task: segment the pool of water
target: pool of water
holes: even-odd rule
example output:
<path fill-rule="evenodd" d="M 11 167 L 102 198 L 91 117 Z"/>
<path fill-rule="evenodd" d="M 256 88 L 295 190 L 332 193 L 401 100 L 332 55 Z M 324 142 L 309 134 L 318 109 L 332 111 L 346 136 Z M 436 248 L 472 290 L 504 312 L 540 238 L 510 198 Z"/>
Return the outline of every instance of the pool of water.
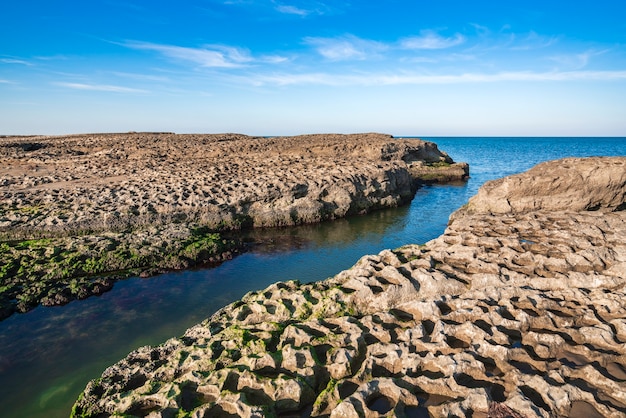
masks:
<path fill-rule="evenodd" d="M 449 215 L 468 200 L 485 181 L 525 170 L 541 161 L 569 156 L 626 155 L 626 138 L 430 138 L 456 160 L 470 162 L 471 180 L 460 185 L 430 186 L 420 189 L 409 206 L 317 225 L 254 232 L 250 238 L 259 243 L 248 252 L 215 268 L 164 274 L 150 279 L 133 278 L 116 283 L 113 290 L 101 296 L 52 308 L 39 307 L 25 314 L 14 315 L 0 323 L 0 415 L 7 418 L 40 417 L 68 417 L 73 403 L 90 379 L 98 377 L 105 369 L 139 346 L 159 344 L 169 338 L 182 335 L 187 328 L 201 321 L 223 306 L 240 298 L 248 291 L 261 289 L 277 281 L 296 279 L 305 282 L 321 280 L 353 265 L 361 256 L 410 243 L 423 243 L 438 236 L 444 231 Z"/>

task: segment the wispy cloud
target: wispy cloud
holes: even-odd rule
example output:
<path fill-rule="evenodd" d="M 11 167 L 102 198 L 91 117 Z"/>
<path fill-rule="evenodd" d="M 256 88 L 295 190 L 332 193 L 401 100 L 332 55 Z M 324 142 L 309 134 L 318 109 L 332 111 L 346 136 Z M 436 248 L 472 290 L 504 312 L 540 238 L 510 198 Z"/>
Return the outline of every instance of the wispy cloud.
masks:
<path fill-rule="evenodd" d="M 348 2 L 344 0 L 335 0 L 330 2 L 315 0 L 287 0 L 283 1 L 275 0 L 227 0 L 222 2 L 224 5 L 237 6 L 249 8 L 254 8 L 258 11 L 265 12 L 278 13 L 284 15 L 288 15 L 304 17 L 317 16 L 341 13 L 345 8 L 349 6 Z"/>
<path fill-rule="evenodd" d="M 197 48 L 168 45 L 134 41 L 130 41 L 123 44 L 127 47 L 138 50 L 154 51 L 168 58 L 180 61 L 192 62 L 203 67 L 228 68 L 241 67 L 250 62 L 252 58 L 247 50 L 227 46 L 215 45 Z"/>
<path fill-rule="evenodd" d="M 431 30 L 422 30 L 419 36 L 408 37 L 401 40 L 400 43 L 401 47 L 405 49 L 444 49 L 459 45 L 465 42 L 465 37 L 458 33 L 451 37 L 444 37 Z"/>
<path fill-rule="evenodd" d="M 154 75 L 138 73 L 132 73 L 115 71 L 110 73 L 121 78 L 131 79 L 140 81 L 155 82 L 168 82 L 172 80 L 168 77 L 158 75 Z"/>
<path fill-rule="evenodd" d="M 275 10 L 283 14 L 297 15 L 303 17 L 314 16 L 318 16 L 338 13 L 343 8 L 347 6 L 344 1 L 333 1 L 331 6 L 325 2 L 313 0 L 308 0 L 290 1 L 289 4 L 283 2 L 279 3 L 274 0 L 271 1 L 276 4 Z"/>
<path fill-rule="evenodd" d="M 251 77 L 244 80 L 258 86 L 269 85 L 283 86 L 296 85 L 356 86 L 385 85 L 433 85 L 471 83 L 522 82 L 540 82 L 597 81 L 605 81 L 626 80 L 626 71 L 570 71 L 568 72 L 510 72 L 488 73 L 438 74 L 413 74 L 409 73 L 387 74 L 341 74 L 319 73 L 293 74 L 276 74 Z"/>
<path fill-rule="evenodd" d="M 27 61 L 19 59 L 9 58 L 0 58 L 0 63 L 9 64 L 24 65 L 29 66 L 33 65 L 33 64 Z"/>
<path fill-rule="evenodd" d="M 596 51 L 591 50 L 580 53 L 571 54 L 567 54 L 557 55 L 549 57 L 550 60 L 564 67 L 571 69 L 577 70 L 586 67 L 589 63 L 592 57 L 601 55 L 606 53 L 608 50 L 607 48 L 606 50 Z"/>
<path fill-rule="evenodd" d="M 295 6 L 287 5 L 278 5 L 274 8 L 280 13 L 287 14 L 299 15 L 304 17 L 309 15 L 313 12 L 312 11 L 299 8 Z"/>
<path fill-rule="evenodd" d="M 214 68 L 241 68 L 256 63 L 280 63 L 288 60 L 288 58 L 276 55 L 253 57 L 250 52 L 246 49 L 223 45 L 208 45 L 196 48 L 135 41 L 129 41 L 122 44 L 130 49 L 153 51 L 165 57 L 175 61 L 193 63 L 201 67 Z"/>
<path fill-rule="evenodd" d="M 538 34 L 534 31 L 530 31 L 528 34 L 518 35 L 513 33 L 509 34 L 510 38 L 511 48 L 513 50 L 532 50 L 546 48 L 551 46 L 558 42 L 559 38 L 556 36 L 546 36 Z"/>
<path fill-rule="evenodd" d="M 478 36 L 487 36 L 491 34 L 491 30 L 487 26 L 481 25 L 477 23 L 469 23 L 470 26 L 474 28 L 475 31 Z M 503 29 L 507 29 L 511 26 L 507 24 L 503 26 Z"/>
<path fill-rule="evenodd" d="M 35 59 L 41 61 L 66 61 L 70 59 L 68 56 L 64 55 L 56 54 L 58 55 L 46 56 L 38 56 L 32 57 Z"/>
<path fill-rule="evenodd" d="M 352 35 L 346 35 L 341 37 L 331 38 L 308 37 L 304 39 L 305 43 L 314 47 L 319 54 L 328 59 L 333 61 L 348 60 L 363 60 L 375 56 L 389 47 L 383 43 L 370 40 L 362 39 Z"/>
<path fill-rule="evenodd" d="M 417 35 L 382 42 L 349 34 L 333 37 L 306 37 L 301 41 L 309 48 L 286 57 L 281 55 L 256 55 L 248 49 L 225 45 L 207 45 L 192 47 L 136 41 L 127 41 L 120 45 L 136 50 L 153 52 L 156 56 L 174 61 L 180 65 L 212 69 L 208 78 L 201 70 L 185 74 L 185 80 L 197 79 L 199 84 L 226 84 L 244 86 L 283 86 L 306 85 L 345 86 L 426 85 L 465 83 L 597 81 L 626 80 L 626 72 L 613 64 L 609 67 L 594 66 L 594 71 L 585 71 L 592 57 L 610 50 L 596 50 L 579 51 L 569 55 L 556 53 L 558 38 L 542 36 L 532 32 L 521 34 L 511 33 L 507 27 L 495 33 L 482 26 L 474 25 L 477 35 L 455 33 L 445 36 L 434 30 L 423 30 Z M 107 91 L 137 91 L 116 85 L 125 83 L 118 78 L 106 81 L 102 84 L 65 83 L 66 88 Z M 177 82 L 175 77 L 164 79 L 157 76 L 123 73 L 118 73 L 119 77 L 132 78 L 147 83 L 162 83 L 150 90 L 161 89 Z M 518 51 L 531 46 L 548 49 L 540 54 L 533 51 L 526 53 Z M 318 71 L 320 56 L 326 59 L 322 72 Z M 68 80 L 83 80 L 77 77 L 67 77 Z M 366 67 L 355 61 L 367 61 Z M 181 69 L 169 68 L 173 73 Z"/>
<path fill-rule="evenodd" d="M 466 40 L 464 36 L 458 33 L 451 37 L 444 37 L 432 30 L 424 30 L 417 36 L 406 37 L 394 42 L 382 42 L 374 40 L 360 38 L 351 34 L 331 38 L 315 37 L 308 37 L 304 39 L 305 44 L 313 47 L 322 56 L 332 61 L 353 60 L 363 60 L 382 57 L 393 58 L 399 51 L 414 50 L 442 50 L 463 44 Z M 430 57 L 424 57 L 424 62 L 434 62 Z"/>
<path fill-rule="evenodd" d="M 125 93 L 146 93 L 149 92 L 145 90 L 120 86 L 103 84 L 91 84 L 81 83 L 61 82 L 57 82 L 53 83 L 59 86 L 77 90 L 98 91 L 106 92 Z"/>

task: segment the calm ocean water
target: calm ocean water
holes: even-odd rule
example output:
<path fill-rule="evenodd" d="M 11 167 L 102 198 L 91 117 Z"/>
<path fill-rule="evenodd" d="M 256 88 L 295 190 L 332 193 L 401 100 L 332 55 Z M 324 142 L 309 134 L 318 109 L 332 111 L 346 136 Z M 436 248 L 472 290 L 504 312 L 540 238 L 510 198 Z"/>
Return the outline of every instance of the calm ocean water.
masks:
<path fill-rule="evenodd" d="M 423 243 L 438 236 L 444 231 L 449 215 L 468 200 L 485 181 L 524 171 L 539 162 L 571 156 L 626 155 L 626 138 L 423 138 L 435 142 L 454 159 L 470 163 L 471 179 L 463 185 L 431 186 L 420 189 L 409 206 L 318 225 L 263 232 L 254 237 L 263 242 L 252 250 L 214 269 L 171 273 L 148 279 L 133 278 L 116 284 L 113 290 L 100 297 L 74 302 L 62 307 L 38 308 L 26 314 L 14 315 L 0 324 L 0 415 L 9 418 L 36 417 L 67 417 L 74 401 L 90 379 L 98 377 L 106 367 L 114 363 L 139 346 L 159 344 L 168 338 L 181 335 L 189 327 L 207 317 L 221 307 L 239 298 L 248 291 L 263 288 L 276 281 L 298 279 L 305 282 L 321 280 L 353 265 L 360 256 L 411 243 Z"/>

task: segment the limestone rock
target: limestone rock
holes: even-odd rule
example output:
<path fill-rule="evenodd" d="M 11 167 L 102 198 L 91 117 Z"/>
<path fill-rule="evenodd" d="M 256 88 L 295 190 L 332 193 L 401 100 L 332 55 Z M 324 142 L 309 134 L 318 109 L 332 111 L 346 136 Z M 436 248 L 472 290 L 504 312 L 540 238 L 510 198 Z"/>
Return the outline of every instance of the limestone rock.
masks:
<path fill-rule="evenodd" d="M 467 209 L 472 212 L 490 213 L 494 214 L 540 210 L 555 211 L 561 210 L 582 211 L 613 211 L 626 210 L 626 163 L 623 157 L 595 157 L 591 158 L 569 158 L 561 160 L 545 162 L 537 165 L 527 172 L 488 182 L 480 190 L 477 195 L 470 199 Z"/>
<path fill-rule="evenodd" d="M 403 139 L 375 133 L 343 135 L 335 134 L 302 135 L 293 137 L 251 137 L 239 134 L 179 135 L 167 133 L 130 133 L 78 135 L 55 137 L 0 137 L 0 235 L 21 236 L 118 230 L 148 225 L 165 225 L 182 221 L 223 228 L 238 228 L 252 226 L 279 226 L 318 222 L 385 207 L 394 207 L 407 202 L 412 198 L 421 179 L 457 180 L 467 178 L 466 164 L 457 164 L 433 143 L 416 139 Z M 427 166 L 429 172 L 423 175 L 412 167 Z"/>
<path fill-rule="evenodd" d="M 363 257 L 354 267 L 330 279 L 313 284 L 277 283 L 260 292 L 252 292 L 163 346 L 139 348 L 89 384 L 74 406 L 73 416 L 109 416 L 115 414 L 157 417 L 186 416 L 302 416 L 325 417 L 439 416 L 528 417 L 623 417 L 626 413 L 626 235 L 626 211 L 518 210 L 496 215 L 486 212 L 459 211 L 452 219 L 444 235 L 424 245 L 412 245 Z M 610 193 L 597 192 L 606 208 L 619 208 L 625 200 L 620 188 Z M 614 178 L 602 172 L 608 165 L 604 159 L 581 160 L 581 164 L 600 178 Z M 626 162 L 624 158 L 612 160 L 608 171 Z M 588 187 L 573 181 L 569 187 Z M 571 159 L 563 162 L 573 170 Z M 543 176 L 538 183 L 551 183 Z"/>
<path fill-rule="evenodd" d="M 147 277 L 162 271 L 182 269 L 229 260 L 240 249 L 236 241 L 211 238 L 212 231 L 307 224 L 404 204 L 411 200 L 422 180 L 434 178 L 440 181 L 464 179 L 468 174 L 434 143 L 413 139 L 400 139 L 381 134 L 326 134 L 289 137 L 251 137 L 237 134 L 179 135 L 168 133 L 128 133 L 124 134 L 93 134 L 52 137 L 0 137 L 0 238 L 8 243 L 0 254 L 0 283 L 0 321 L 15 311 L 24 312 L 40 305 L 58 305 L 100 293 L 108 288 L 92 281 L 96 274 L 118 279 L 136 275 Z M 421 174 L 412 168 L 418 165 L 426 165 L 429 172 Z"/>

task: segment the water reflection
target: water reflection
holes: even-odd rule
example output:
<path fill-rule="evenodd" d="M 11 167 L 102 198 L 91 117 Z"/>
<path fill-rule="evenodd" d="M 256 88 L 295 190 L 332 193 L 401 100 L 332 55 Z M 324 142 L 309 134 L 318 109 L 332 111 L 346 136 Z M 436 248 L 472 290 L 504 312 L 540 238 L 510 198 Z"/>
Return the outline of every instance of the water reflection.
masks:
<path fill-rule="evenodd" d="M 249 243 L 248 250 L 254 253 L 264 253 L 271 254 L 283 252 L 291 252 L 295 250 L 312 249 L 329 246 L 334 247 L 343 247 L 353 245 L 355 241 L 365 239 L 369 241 L 378 241 L 392 229 L 398 229 L 403 226 L 405 218 L 408 214 L 410 208 L 403 207 L 374 212 L 366 216 L 356 216 L 345 219 L 340 219 L 330 222 L 300 226 L 295 228 L 291 227 L 248 231 L 244 235 L 244 239 Z"/>

